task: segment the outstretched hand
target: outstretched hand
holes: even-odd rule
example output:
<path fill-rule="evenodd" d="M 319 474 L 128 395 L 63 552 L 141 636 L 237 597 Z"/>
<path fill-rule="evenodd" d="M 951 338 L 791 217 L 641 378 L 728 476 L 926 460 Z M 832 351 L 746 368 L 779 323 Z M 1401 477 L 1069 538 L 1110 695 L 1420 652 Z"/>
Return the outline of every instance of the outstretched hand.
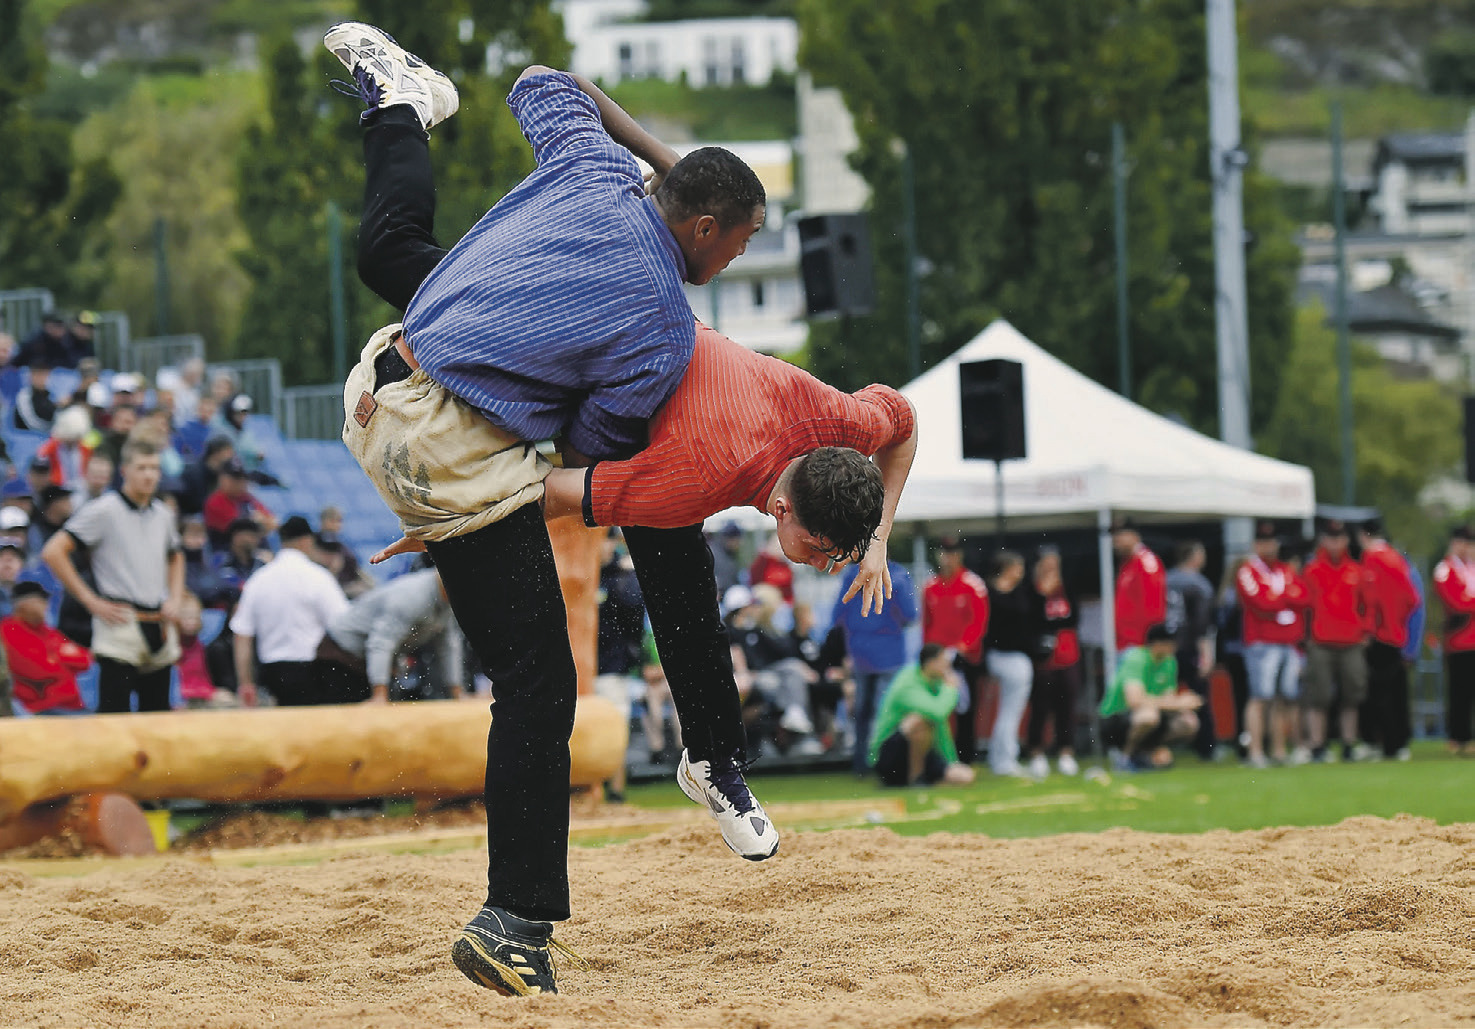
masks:
<path fill-rule="evenodd" d="M 373 555 L 370 559 L 370 564 L 379 564 L 401 554 L 424 552 L 426 547 L 423 541 L 402 536 L 399 540 L 391 544 Z"/>
<path fill-rule="evenodd" d="M 879 615 L 883 608 L 884 600 L 891 598 L 892 586 L 887 559 L 887 549 L 884 541 L 874 541 L 859 565 L 856 577 L 842 599 L 846 603 L 859 592 L 862 596 L 861 617 L 868 617 L 874 601 L 874 612 Z"/>

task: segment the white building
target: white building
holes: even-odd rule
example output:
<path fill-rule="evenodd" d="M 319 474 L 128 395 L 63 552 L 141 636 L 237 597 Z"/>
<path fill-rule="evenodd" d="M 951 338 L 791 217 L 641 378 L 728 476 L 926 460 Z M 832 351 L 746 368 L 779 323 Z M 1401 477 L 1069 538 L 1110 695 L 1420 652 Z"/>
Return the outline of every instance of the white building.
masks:
<path fill-rule="evenodd" d="M 646 22 L 638 20 L 647 8 L 643 0 L 558 0 L 553 7 L 563 16 L 565 32 L 573 46 L 572 70 L 589 78 L 614 83 L 630 79 L 655 78 L 674 82 L 684 78 L 693 86 L 767 85 L 776 73 L 793 74 L 797 68 L 798 28 L 793 19 L 760 17 L 685 20 L 669 22 Z"/>
<path fill-rule="evenodd" d="M 1390 234 L 1439 235 L 1463 234 L 1468 230 L 1470 198 L 1466 179 L 1467 167 L 1466 137 L 1464 132 L 1406 133 L 1388 135 L 1378 141 L 1373 168 L 1375 184 L 1369 206 L 1379 219 L 1383 232 Z"/>

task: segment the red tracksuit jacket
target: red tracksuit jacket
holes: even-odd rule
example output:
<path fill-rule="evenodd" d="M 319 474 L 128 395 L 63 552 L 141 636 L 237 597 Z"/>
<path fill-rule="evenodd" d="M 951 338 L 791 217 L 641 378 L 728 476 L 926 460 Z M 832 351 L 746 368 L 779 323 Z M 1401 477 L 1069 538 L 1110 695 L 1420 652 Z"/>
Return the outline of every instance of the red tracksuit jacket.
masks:
<path fill-rule="evenodd" d="M 12 679 L 14 697 L 31 713 L 55 709 L 80 710 L 84 707 L 74 674 L 91 666 L 91 656 L 88 650 L 74 643 L 57 630 L 44 625 L 36 629 L 11 615 L 0 621 L 0 637 L 3 641 Z"/>
<path fill-rule="evenodd" d="M 1256 643 L 1297 645 L 1305 641 L 1305 621 L 1303 612 L 1309 601 L 1307 586 L 1285 562 L 1265 562 L 1252 557 L 1242 567 L 1236 578 L 1236 587 L 1244 611 L 1242 640 L 1246 645 Z"/>
<path fill-rule="evenodd" d="M 1475 651 L 1475 567 L 1452 557 L 1446 557 L 1436 567 L 1433 574 L 1435 588 L 1446 611 L 1446 648 L 1450 651 Z"/>
<path fill-rule="evenodd" d="M 1160 560 L 1151 550 L 1140 544 L 1124 564 L 1118 575 L 1115 594 L 1115 630 L 1117 650 L 1145 644 L 1147 629 L 1163 621 L 1167 611 L 1166 572 Z"/>
<path fill-rule="evenodd" d="M 1323 549 L 1318 549 L 1314 558 L 1306 567 L 1305 574 L 1311 605 L 1311 639 L 1320 644 L 1345 647 L 1363 643 L 1371 631 L 1371 621 L 1366 602 L 1366 588 L 1362 566 L 1348 555 L 1334 565 Z"/>
<path fill-rule="evenodd" d="M 1408 642 L 1408 621 L 1419 602 L 1418 591 L 1414 585 L 1405 558 L 1386 542 L 1375 542 L 1364 549 L 1361 561 L 1364 572 L 1364 583 L 1374 639 L 1400 649 Z"/>
<path fill-rule="evenodd" d="M 982 655 L 982 641 L 988 625 L 989 605 L 987 590 L 983 580 L 970 570 L 964 569 L 949 580 L 936 575 L 924 586 L 923 603 L 923 621 L 924 643 L 934 643 L 956 649 L 968 662 L 979 663 Z"/>

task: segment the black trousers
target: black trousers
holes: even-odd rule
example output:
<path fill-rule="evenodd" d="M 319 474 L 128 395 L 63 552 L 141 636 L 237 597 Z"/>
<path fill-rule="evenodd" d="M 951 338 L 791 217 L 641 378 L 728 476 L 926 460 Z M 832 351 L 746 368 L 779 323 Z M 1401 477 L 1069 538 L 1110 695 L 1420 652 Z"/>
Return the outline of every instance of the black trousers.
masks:
<path fill-rule="evenodd" d="M 133 695 L 137 694 L 138 712 L 165 711 L 170 709 L 169 699 L 171 680 L 171 667 L 143 673 L 135 666 L 99 655 L 99 700 L 97 713 L 127 713 L 131 711 Z"/>
<path fill-rule="evenodd" d="M 1080 685 L 1080 668 L 1077 664 L 1064 668 L 1037 668 L 1030 697 L 1030 713 L 1027 732 L 1027 750 L 1032 753 L 1042 748 L 1045 724 L 1053 717 L 1055 729 L 1054 742 L 1057 750 L 1073 749 L 1077 699 Z"/>
<path fill-rule="evenodd" d="M 445 583 L 452 610 L 493 684 L 494 716 L 489 738 L 486 789 L 489 835 L 489 904 L 505 907 L 522 917 L 545 920 L 567 919 L 568 752 L 576 687 L 564 607 L 541 510 L 531 504 L 496 524 L 428 547 Z M 628 528 L 626 537 L 687 747 L 694 760 L 745 755 L 745 740 L 727 635 L 719 614 L 712 555 L 699 524 L 679 529 Z M 392 107 L 371 116 L 364 126 L 366 185 L 358 248 L 358 270 L 363 281 L 380 297 L 403 311 L 426 276 L 447 253 L 433 239 L 434 189 L 427 138 L 412 110 Z"/>
<path fill-rule="evenodd" d="M 367 691 L 357 692 L 348 687 L 344 679 L 334 674 L 330 666 L 323 662 L 315 660 L 304 662 L 280 662 L 264 663 L 259 666 L 260 683 L 270 692 L 280 706 L 310 706 L 352 703 L 366 699 Z"/>
<path fill-rule="evenodd" d="M 954 660 L 961 679 L 961 688 L 969 693 L 969 710 L 956 716 L 955 744 L 960 764 L 972 765 L 977 756 L 977 716 L 982 693 L 981 686 L 985 671 L 983 663 L 974 664 L 959 656 Z"/>
<path fill-rule="evenodd" d="M 1472 714 L 1475 710 L 1475 651 L 1447 651 L 1447 670 L 1448 692 L 1446 719 L 1446 736 L 1452 743 L 1468 744 L 1472 737 Z"/>
<path fill-rule="evenodd" d="M 1199 649 L 1195 647 L 1177 652 L 1176 657 L 1180 682 L 1189 687 L 1203 702 L 1197 713 L 1199 728 L 1194 740 L 1194 749 L 1201 758 L 1211 759 L 1217 736 L 1213 716 L 1209 682 L 1199 671 Z"/>
<path fill-rule="evenodd" d="M 1411 732 L 1410 695 L 1407 667 L 1398 648 L 1386 643 L 1374 641 L 1367 646 L 1366 656 L 1368 667 L 1368 698 L 1360 711 L 1360 727 L 1363 735 L 1370 743 L 1381 743 L 1385 756 L 1391 757 L 1408 744 Z"/>
<path fill-rule="evenodd" d="M 549 536 L 538 506 L 529 504 L 485 528 L 427 546 L 445 586 L 453 612 L 492 684 L 493 702 L 485 781 L 489 858 L 487 903 L 533 920 L 564 920 L 570 915 L 567 868 L 570 756 L 568 747 L 574 721 L 577 676 L 567 630 L 567 618 Z"/>

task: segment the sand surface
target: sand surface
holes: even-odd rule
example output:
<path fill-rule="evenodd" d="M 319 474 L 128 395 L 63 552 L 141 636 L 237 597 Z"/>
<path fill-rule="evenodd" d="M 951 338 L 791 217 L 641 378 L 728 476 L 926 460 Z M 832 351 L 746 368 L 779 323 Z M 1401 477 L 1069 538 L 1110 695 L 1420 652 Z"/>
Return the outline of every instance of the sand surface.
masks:
<path fill-rule="evenodd" d="M 572 852 L 575 916 L 558 934 L 591 962 L 590 970 L 564 969 L 561 996 L 510 1000 L 473 987 L 448 962 L 449 943 L 478 905 L 485 860 L 477 850 L 437 855 L 354 854 L 307 866 L 223 867 L 178 856 L 61 879 L 0 869 L 0 1025 L 201 1026 L 629 1026 L 820 1027 L 1310 1025 L 1475 1026 L 1475 825 L 1354 819 L 1334 827 L 1168 837 L 1126 831 L 1025 840 L 954 836 L 900 838 L 885 830 L 787 834 L 778 858 L 753 866 L 728 854 L 709 825 L 679 829 L 634 843 Z"/>

